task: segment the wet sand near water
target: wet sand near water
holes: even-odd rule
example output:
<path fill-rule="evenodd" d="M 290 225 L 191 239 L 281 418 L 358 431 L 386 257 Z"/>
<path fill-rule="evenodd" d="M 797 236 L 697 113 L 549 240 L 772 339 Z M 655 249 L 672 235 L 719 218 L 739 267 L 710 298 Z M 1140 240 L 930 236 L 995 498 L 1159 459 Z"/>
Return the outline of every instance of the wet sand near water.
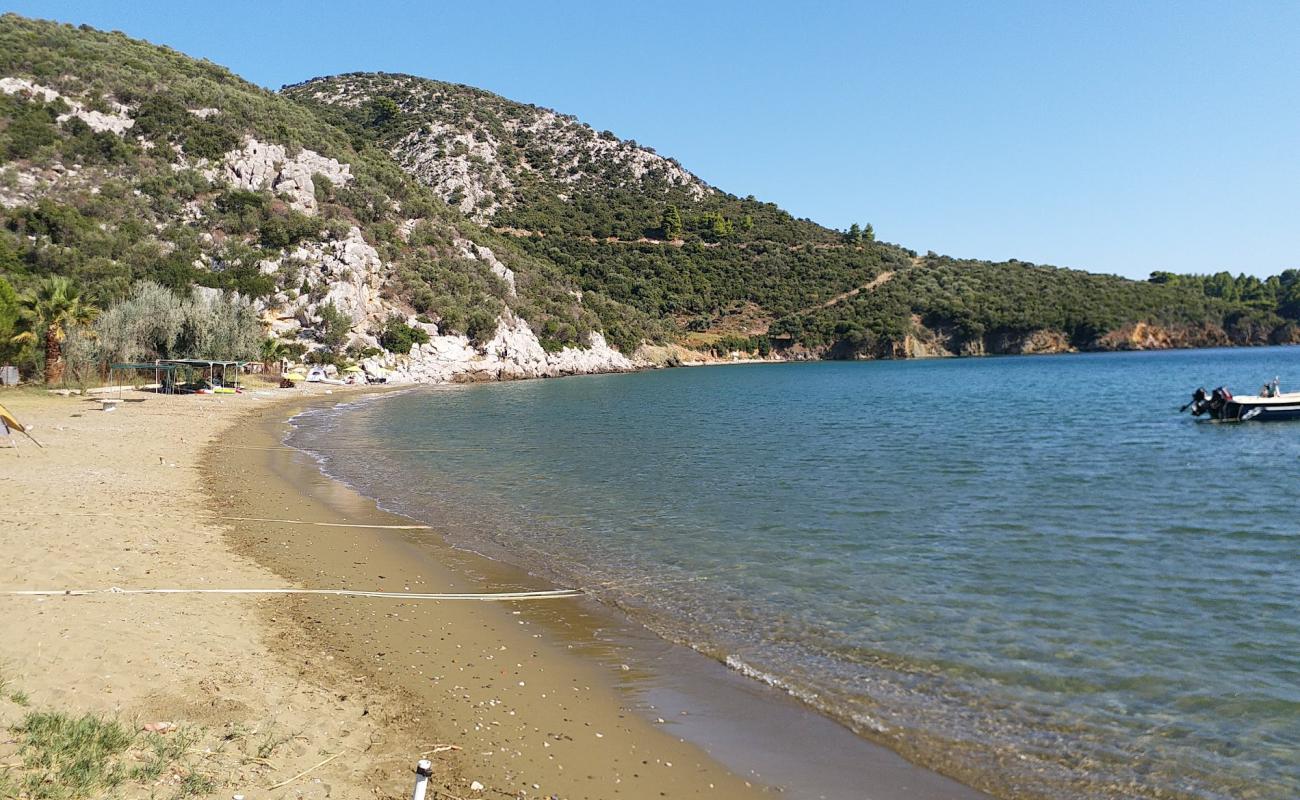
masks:
<path fill-rule="evenodd" d="M 428 750 L 438 760 L 455 762 L 467 784 L 477 781 L 494 795 L 578 798 L 753 797 L 763 794 L 756 785 L 728 772 L 696 747 L 653 728 L 653 724 L 622 705 L 611 678 L 592 662 L 569 655 L 549 626 L 558 623 L 556 600 L 498 603 L 301 596 L 278 599 L 263 606 L 272 623 L 306 630 L 333 656 L 365 676 L 403 694 L 419 711 L 412 715 L 429 730 Z M 341 587 L 390 592 L 482 592 L 472 573 L 496 590 L 553 589 L 506 570 L 484 575 L 485 564 L 443 546 L 430 558 L 432 532 L 258 523 L 236 526 L 229 536 L 235 547 L 294 583 L 309 587 Z M 213 448 L 204 468 L 216 502 L 243 517 L 402 526 L 412 521 L 380 511 L 371 502 L 321 474 L 305 454 L 277 449 L 288 413 L 282 406 L 251 413 L 260 418 L 227 440 L 227 445 L 273 449 Z M 448 787 L 462 796 L 472 795 L 471 785 Z M 564 619 L 563 625 L 581 627 L 582 619 Z"/>
<path fill-rule="evenodd" d="M 692 651 L 664 642 L 588 599 L 493 603 L 296 596 L 268 601 L 261 606 L 270 626 L 306 632 L 310 641 L 362 681 L 405 698 L 411 719 L 429 730 L 427 748 L 463 784 L 446 788 L 459 796 L 477 796 L 469 786 L 477 780 L 488 794 L 569 798 L 752 797 L 776 793 L 769 779 L 798 797 L 867 797 L 887 800 L 984 797 L 954 782 L 913 766 L 765 686 L 759 685 Z M 435 531 L 243 522 L 227 534 L 232 547 L 298 585 L 398 592 L 463 592 L 541 590 L 556 588 L 508 565 L 449 547 Z M 305 404 L 259 408 L 206 459 L 205 476 L 215 501 L 236 516 L 369 525 L 410 525 L 413 520 L 381 511 L 373 502 L 323 475 L 308 455 L 282 446 L 288 418 Z M 702 741 L 718 758 L 693 743 Z"/>

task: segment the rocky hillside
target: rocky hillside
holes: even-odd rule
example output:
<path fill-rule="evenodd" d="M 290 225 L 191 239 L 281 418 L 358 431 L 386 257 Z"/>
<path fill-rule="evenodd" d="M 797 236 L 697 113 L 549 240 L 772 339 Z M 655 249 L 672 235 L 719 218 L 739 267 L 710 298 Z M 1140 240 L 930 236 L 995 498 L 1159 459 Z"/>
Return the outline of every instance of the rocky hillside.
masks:
<path fill-rule="evenodd" d="M 573 117 L 537 107 L 519 104 L 479 89 L 408 76 L 357 73 L 285 87 L 284 94 L 303 102 L 345 111 L 339 118 L 365 130 L 384 146 L 407 171 L 472 219 L 484 223 L 510 221 L 520 210 L 556 201 L 577 206 L 618 191 L 668 202 L 697 202 L 714 191 L 675 162 L 634 143 L 620 140 L 608 131 L 598 133 Z"/>
<path fill-rule="evenodd" d="M 513 240 L 477 226 L 399 168 L 387 154 L 351 137 L 304 106 L 251 85 L 220 67 L 116 34 L 7 16 L 0 17 L 0 274 L 21 292 L 51 273 L 71 277 L 103 308 L 126 295 L 134 281 L 145 279 L 184 290 L 195 284 L 238 292 L 257 301 L 270 333 L 311 350 L 321 349 L 323 323 L 338 311 L 348 320 L 347 340 L 334 355 L 393 366 L 416 378 L 441 379 L 462 373 L 481 378 L 541 375 L 631 367 L 631 361 L 605 344 L 607 330 L 628 351 L 659 331 L 653 319 L 593 292 L 586 292 L 553 264 L 525 253 Z M 380 340 L 391 321 L 419 331 L 411 358 L 383 352 Z"/>
<path fill-rule="evenodd" d="M 271 94 L 221 67 L 118 34 L 3 15 L 0 20 L 0 326 L 13 319 L 13 292 L 27 293 L 51 275 L 70 278 L 93 304 L 107 309 L 146 280 L 186 293 L 196 286 L 251 297 L 269 335 L 318 361 L 357 362 L 419 380 L 490 379 L 630 368 L 649 353 L 690 358 L 681 343 L 725 357 L 737 353 L 793 357 L 883 357 L 1293 341 L 1300 312 L 1300 272 L 1265 280 L 1159 275 L 1147 283 L 1028 264 L 955 260 L 876 241 L 870 226 L 841 233 L 792 216 L 777 206 L 710 187 L 669 158 L 553 111 L 513 102 L 481 90 L 402 75 L 356 74 L 314 79 Z M 17 360 L 32 367 L 41 355 L 29 349 Z"/>
<path fill-rule="evenodd" d="M 789 357 L 888 357 L 1269 343 L 1295 340 L 1300 277 L 1292 270 L 1243 294 L 1202 290 L 1217 283 L 1160 279 L 1144 282 L 1012 261 L 998 264 L 926 255 L 876 241 L 870 228 L 835 232 L 791 216 L 772 205 L 714 190 L 670 159 L 553 111 L 513 102 L 482 90 L 403 75 L 353 74 L 311 80 L 282 90 L 362 140 L 384 149 L 411 175 L 472 219 L 515 236 L 524 249 L 559 266 L 586 291 L 597 291 L 673 324 L 689 343 L 718 350 L 778 351 Z"/>
<path fill-rule="evenodd" d="M 882 271 L 904 266 L 913 253 L 866 238 L 848 243 L 839 233 L 793 217 L 773 204 L 721 192 L 652 150 L 595 129 L 554 111 L 517 103 L 478 89 L 403 75 L 353 74 L 312 80 L 284 88 L 283 94 L 312 108 L 360 141 L 382 148 L 413 177 L 470 218 L 515 239 L 524 251 L 557 265 L 586 291 L 598 292 L 668 323 L 676 333 L 695 331 L 761 334 L 774 319 L 867 283 Z"/>

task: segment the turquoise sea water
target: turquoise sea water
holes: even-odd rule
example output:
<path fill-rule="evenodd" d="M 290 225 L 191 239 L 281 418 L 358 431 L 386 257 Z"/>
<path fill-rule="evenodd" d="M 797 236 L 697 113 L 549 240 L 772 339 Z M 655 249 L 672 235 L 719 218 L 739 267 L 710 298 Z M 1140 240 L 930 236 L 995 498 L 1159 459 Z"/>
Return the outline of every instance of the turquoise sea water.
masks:
<path fill-rule="evenodd" d="M 793 693 L 866 736 L 1001 796 L 1216 798 L 1295 798 L 1300 792 L 1300 423 L 1199 424 L 1175 412 L 1198 384 L 1251 392 L 1275 374 L 1300 384 L 1300 348 L 928 361 L 735 366 L 413 391 L 302 418 L 290 442 L 323 453 L 327 470 L 398 510 L 433 521 L 457 543 L 591 590 L 655 630 Z"/>

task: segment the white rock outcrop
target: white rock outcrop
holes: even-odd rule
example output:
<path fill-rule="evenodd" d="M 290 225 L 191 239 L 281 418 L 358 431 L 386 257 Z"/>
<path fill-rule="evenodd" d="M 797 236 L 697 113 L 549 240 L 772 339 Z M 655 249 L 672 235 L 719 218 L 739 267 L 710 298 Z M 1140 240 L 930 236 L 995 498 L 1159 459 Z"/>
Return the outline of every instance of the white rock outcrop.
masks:
<path fill-rule="evenodd" d="M 42 186 L 46 183 L 37 172 L 29 170 L 20 170 L 14 167 L 0 168 L 0 206 L 9 207 L 17 207 L 34 203 L 38 197 Z"/>
<path fill-rule="evenodd" d="M 387 271 L 377 251 L 363 237 L 359 228 L 353 225 L 342 239 L 309 241 L 301 244 L 280 260 L 261 262 L 260 267 L 265 274 L 277 272 L 290 262 L 301 267 L 303 281 L 309 286 L 325 290 L 314 300 L 308 295 L 300 296 L 283 307 L 271 309 L 275 316 L 282 319 L 300 315 L 312 318 L 318 316 L 320 307 L 329 303 L 351 318 L 354 328 L 382 322 L 390 312 L 388 305 L 382 300 L 380 294 Z"/>
<path fill-rule="evenodd" d="M 485 131 L 480 138 L 471 133 L 458 133 L 448 125 L 432 124 L 421 130 L 413 131 L 393 146 L 391 151 L 403 167 L 463 213 L 478 219 L 490 218 L 502 206 L 499 197 L 504 197 L 514 186 L 496 160 L 498 141 Z"/>
<path fill-rule="evenodd" d="M 435 336 L 426 344 L 413 347 L 409 356 L 390 355 L 370 361 L 369 371 L 378 372 L 377 367 L 385 371 L 392 382 L 443 383 L 457 381 L 487 381 L 553 377 L 582 374 L 632 371 L 642 366 L 608 346 L 601 334 L 593 333 L 588 348 L 567 347 L 557 353 L 547 353 L 534 333 L 525 321 L 508 313 L 500 318 L 494 336 L 479 350 L 463 335 Z"/>
<path fill-rule="evenodd" d="M 634 361 L 608 345 L 603 335 L 598 332 L 591 332 L 587 348 L 578 348 L 566 347 L 557 353 L 548 354 L 548 365 L 554 375 L 571 375 L 604 372 L 615 372 L 636 370 L 646 365 Z"/>
<path fill-rule="evenodd" d="M 477 98 L 477 107 L 487 115 L 466 114 L 456 93 L 428 80 L 391 76 L 392 88 L 409 92 L 400 105 L 404 114 L 426 114 L 427 122 L 392 145 L 389 151 L 404 169 L 472 219 L 484 223 L 516 202 L 517 187 L 539 176 L 570 186 L 613 184 L 622 187 L 677 187 L 696 201 L 716 191 L 675 162 L 635 143 L 600 134 L 572 117 L 541 108 L 520 106 L 492 96 Z M 311 97 L 321 102 L 355 108 L 371 101 L 373 89 L 365 78 L 342 77 L 308 82 Z"/>
<path fill-rule="evenodd" d="M 86 108 L 81 102 L 72 99 L 51 88 L 40 85 L 26 79 L 11 77 L 0 78 L 0 91 L 10 95 L 25 94 L 48 103 L 61 100 L 69 106 L 70 111 L 57 117 L 57 121 L 61 123 L 72 117 L 80 119 L 96 132 L 110 131 L 118 135 L 124 135 L 127 130 L 134 126 L 134 121 L 129 115 L 129 107 L 110 101 L 111 112 L 102 112 Z"/>
<path fill-rule="evenodd" d="M 288 196 L 292 207 L 305 213 L 314 215 L 318 211 L 313 177 L 318 174 L 341 186 L 352 180 L 351 166 L 305 148 L 290 158 L 284 146 L 247 138 L 242 148 L 225 154 L 220 165 L 208 168 L 203 174 L 210 180 L 221 180 L 243 189 L 252 191 L 266 189 Z"/>
<path fill-rule="evenodd" d="M 376 249 L 365 241 L 359 229 L 353 226 L 342 239 L 304 242 L 280 258 L 259 262 L 260 271 L 271 275 L 288 268 L 299 270 L 309 292 L 298 295 L 298 286 L 288 286 L 268 302 L 262 317 L 274 334 L 289 339 L 316 325 L 322 306 L 332 304 L 352 320 L 351 341 L 370 348 L 377 345 L 374 335 L 393 315 L 402 316 L 408 324 L 431 334 L 428 343 L 414 346 L 409 354 L 386 353 L 363 360 L 363 369 L 371 375 L 386 375 L 391 382 L 435 383 L 524 379 L 578 374 L 629 371 L 643 366 L 608 346 L 602 335 L 593 332 L 586 348 L 569 347 L 548 354 L 527 322 L 508 311 L 500 317 L 492 339 L 477 346 L 466 335 L 440 334 L 437 325 L 420 322 L 406 314 L 398 304 L 384 298 L 381 290 L 390 273 Z M 489 248 L 460 237 L 453 242 L 462 257 L 482 261 L 514 291 L 514 275 Z"/>

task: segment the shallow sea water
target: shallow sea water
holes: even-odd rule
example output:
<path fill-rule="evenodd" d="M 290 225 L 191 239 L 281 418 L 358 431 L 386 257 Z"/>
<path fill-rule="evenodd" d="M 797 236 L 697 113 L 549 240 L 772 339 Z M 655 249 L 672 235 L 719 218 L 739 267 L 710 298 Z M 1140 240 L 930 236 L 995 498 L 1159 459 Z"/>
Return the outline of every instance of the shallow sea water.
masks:
<path fill-rule="evenodd" d="M 656 631 L 792 693 L 862 734 L 996 795 L 1057 797 L 1291 798 L 1300 796 L 1300 423 L 1198 424 L 1176 411 L 1198 384 L 1249 393 L 1274 375 L 1300 382 L 1300 347 L 900 362 L 782 364 L 691 369 L 412 391 L 302 417 L 289 442 L 320 454 L 328 471 L 396 510 L 435 523 L 454 543 L 586 589 Z"/>

